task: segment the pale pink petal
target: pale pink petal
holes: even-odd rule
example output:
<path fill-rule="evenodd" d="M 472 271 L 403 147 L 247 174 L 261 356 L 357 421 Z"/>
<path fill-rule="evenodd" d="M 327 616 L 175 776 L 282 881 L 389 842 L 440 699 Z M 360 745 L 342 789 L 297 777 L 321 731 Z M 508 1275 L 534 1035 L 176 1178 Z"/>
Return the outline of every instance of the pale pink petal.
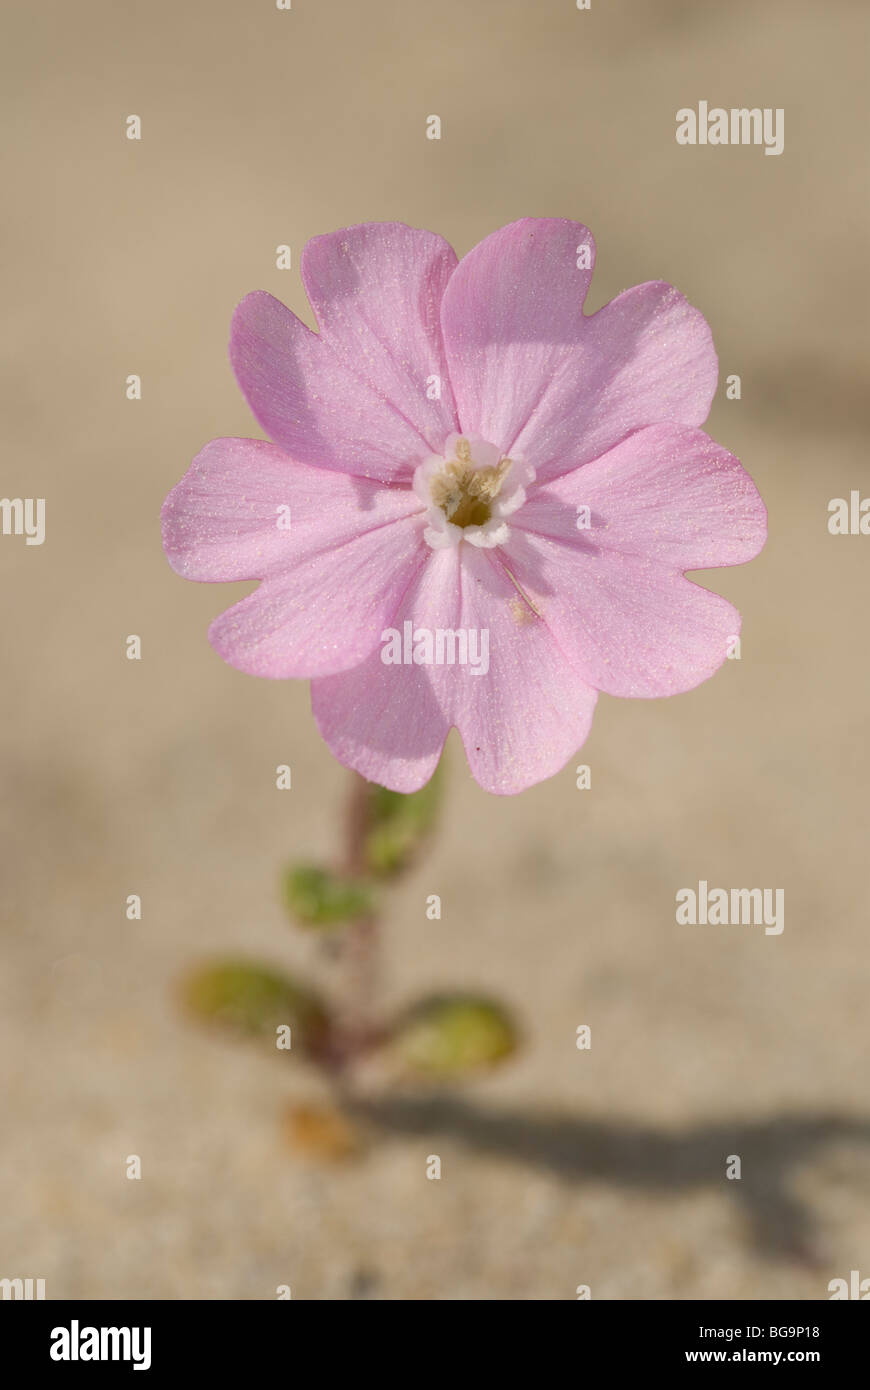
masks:
<path fill-rule="evenodd" d="M 513 447 L 533 463 L 540 481 L 597 457 L 638 428 L 665 420 L 698 427 L 706 420 L 717 385 L 718 363 L 707 321 L 675 288 L 663 282 L 651 282 L 629 289 L 584 321 L 579 353 L 565 353 L 563 370 L 555 377 Z"/>
<path fill-rule="evenodd" d="M 636 432 L 603 456 L 531 492 L 525 505 L 512 521 L 517 528 L 542 534 L 589 552 L 590 548 L 644 556 L 680 571 L 737 565 L 757 556 L 766 539 L 766 510 L 753 481 L 737 459 L 701 431 L 662 423 Z"/>
<path fill-rule="evenodd" d="M 346 670 L 361 663 L 375 647 L 408 583 L 426 562 L 431 552 L 423 541 L 419 518 L 407 518 L 386 524 L 335 547 L 311 554 L 287 571 L 267 576 L 256 591 L 214 620 L 208 634 L 212 645 L 225 662 L 249 674 L 274 678 L 308 678 Z"/>
<path fill-rule="evenodd" d="M 565 357 L 576 352 L 583 323 L 583 304 L 592 274 L 591 268 L 578 268 L 577 260 L 594 262 L 595 249 L 592 235 L 582 224 L 566 220 L 524 218 L 486 237 L 461 260 L 445 291 L 441 313 L 442 325 L 453 387 L 463 431 L 476 433 L 506 452 L 538 407 L 556 372 L 561 370 Z"/>
<path fill-rule="evenodd" d="M 338 759 L 371 780 L 403 793 L 419 788 L 433 773 L 448 729 L 454 724 L 460 731 L 472 773 L 483 789 L 499 794 L 513 794 L 559 771 L 587 737 L 597 695 L 570 666 L 544 625 L 534 615 L 498 562 L 471 546 L 438 551 L 396 611 L 391 626 L 400 633 L 409 621 L 413 631 L 446 629 L 488 634 L 488 670 L 484 671 L 480 646 L 472 649 L 483 674 L 473 674 L 473 665 L 385 665 L 377 653 L 358 669 L 313 683 L 313 707 L 320 730 Z"/>
<path fill-rule="evenodd" d="M 465 667 L 441 668 L 450 679 L 449 702 L 452 723 L 459 729 L 473 776 L 484 789 L 495 794 L 515 794 L 559 772 L 587 738 L 598 695 L 517 590 L 494 553 L 462 546 L 460 628 L 489 632 L 489 672 L 478 676 Z"/>
<path fill-rule="evenodd" d="M 458 424 L 449 378 L 440 322 L 441 303 L 446 285 L 458 262 L 452 247 L 441 236 L 397 223 L 364 224 L 314 238 L 308 242 L 301 257 L 301 275 L 322 336 L 349 370 L 362 377 L 415 427 L 435 452 Z"/>
<path fill-rule="evenodd" d="M 420 510 L 420 503 L 408 489 L 392 488 L 297 463 L 275 445 L 261 440 L 224 438 L 211 441 L 196 457 L 184 477 L 168 495 L 162 509 L 163 545 L 171 566 L 186 579 L 214 582 L 259 578 L 299 566 L 301 562 Z"/>
<path fill-rule="evenodd" d="M 290 310 L 264 291 L 248 295 L 234 312 L 229 354 L 240 386 L 258 422 L 277 443 L 299 461 L 367 477 L 389 480 L 410 475 L 421 459 L 439 450 L 445 438 L 457 425 L 441 337 L 439 311 L 444 287 L 456 261 L 453 251 L 440 237 L 393 223 L 357 227 L 314 239 L 303 254 L 303 276 L 322 331 L 313 334 Z"/>
<path fill-rule="evenodd" d="M 303 677 L 346 669 L 366 658 L 411 579 L 431 553 L 422 538 L 423 520 L 411 489 L 392 489 L 347 476 L 301 465 L 265 441 L 223 439 L 212 442 L 197 456 L 187 474 L 167 498 L 163 512 L 164 545 L 172 566 L 187 578 L 215 581 L 262 578 L 261 587 L 216 619 L 209 631 L 210 642 L 228 663 L 251 674 L 276 678 Z"/>
<path fill-rule="evenodd" d="M 696 585 L 674 570 L 642 556 L 596 547 L 593 539 L 585 549 L 515 528 L 501 555 L 520 587 L 527 594 L 555 639 L 586 681 L 609 694 L 642 698 L 670 695 L 688 690 L 710 677 L 728 657 L 729 644 L 740 632 L 740 616 L 728 601 Z"/>
<path fill-rule="evenodd" d="M 577 250 L 592 239 L 582 224 L 546 219 L 525 219 L 489 236 L 461 261 L 449 283 L 442 306 L 444 337 L 462 429 L 483 435 L 508 453 L 516 452 L 534 467 L 541 482 L 597 457 L 638 428 L 665 420 L 698 427 L 706 419 L 716 386 L 718 366 L 707 321 L 671 285 L 654 281 L 628 290 L 593 315 L 585 317 L 582 310 L 590 273 L 577 267 Z"/>
<path fill-rule="evenodd" d="M 380 647 L 362 665 L 345 673 L 312 681 L 312 707 L 320 732 L 337 758 L 369 780 L 401 793 L 416 791 L 429 780 L 437 765 L 450 725 L 442 703 L 442 692 L 436 693 L 431 680 L 431 668 L 412 664 L 384 665 Z M 459 598 L 459 547 L 436 552 L 429 550 L 430 558 L 399 603 L 392 621 L 382 625 L 402 632 L 405 620 L 420 628 L 449 628 L 458 622 Z"/>

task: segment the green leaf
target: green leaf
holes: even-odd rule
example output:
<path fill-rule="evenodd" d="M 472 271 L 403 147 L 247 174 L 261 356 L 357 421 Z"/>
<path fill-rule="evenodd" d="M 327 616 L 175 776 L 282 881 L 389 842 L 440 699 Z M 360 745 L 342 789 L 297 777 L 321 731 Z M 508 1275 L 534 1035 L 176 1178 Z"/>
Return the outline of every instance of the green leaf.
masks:
<path fill-rule="evenodd" d="M 314 927 L 333 926 L 366 917 L 373 911 L 372 895 L 366 884 L 359 880 L 317 867 L 304 865 L 290 868 L 284 876 L 284 900 L 289 913 L 301 924 Z"/>
<path fill-rule="evenodd" d="M 403 1062 L 413 1071 L 435 1077 L 449 1078 L 475 1069 L 494 1065 L 514 1052 L 518 1044 L 517 1029 L 508 1011 L 496 1001 L 477 996 L 462 994 L 428 996 L 417 1002 L 401 1017 L 391 1031 L 392 1046 Z"/>
<path fill-rule="evenodd" d="M 309 987 L 258 964 L 238 960 L 214 961 L 191 971 L 182 982 L 182 998 L 187 1009 L 201 1021 L 220 1024 L 252 1037 L 274 1034 L 279 1025 L 290 1025 L 294 1046 L 316 1053 L 325 1040 L 329 1026 L 327 1013 L 318 995 Z"/>
<path fill-rule="evenodd" d="M 391 877 L 406 867 L 436 823 L 441 800 L 442 784 L 439 767 L 428 784 L 415 793 L 406 794 L 394 792 L 375 784 L 370 785 L 367 811 L 368 825 L 365 840 L 365 860 L 370 873 L 378 877 Z"/>

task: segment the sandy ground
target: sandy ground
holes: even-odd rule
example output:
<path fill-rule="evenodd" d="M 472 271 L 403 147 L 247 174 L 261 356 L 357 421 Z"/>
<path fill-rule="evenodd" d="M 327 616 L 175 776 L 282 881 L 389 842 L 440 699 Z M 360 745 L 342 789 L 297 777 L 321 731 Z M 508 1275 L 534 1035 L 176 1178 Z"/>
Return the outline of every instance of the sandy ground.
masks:
<path fill-rule="evenodd" d="M 290 13 L 263 3 L 48 3 L 17 9 L 4 62 L 6 186 L 14 189 L 3 254 L 4 492 L 47 498 L 46 544 L 3 538 L 3 915 L 0 1277 L 45 1277 L 48 1297 L 271 1299 L 281 1283 L 304 1299 L 566 1299 L 587 1283 L 594 1298 L 826 1298 L 829 1279 L 870 1267 L 867 887 L 867 539 L 827 534 L 827 500 L 870 487 L 865 447 L 867 306 L 862 7 L 851 3 L 598 3 L 586 14 L 565 0 L 408 3 L 295 0 Z M 184 585 L 162 559 L 157 521 L 161 499 L 210 436 L 256 433 L 225 359 L 229 313 L 245 291 L 264 287 L 310 318 L 296 271 L 276 270 L 273 249 L 352 222 L 396 218 L 444 233 L 462 253 L 496 226 L 526 214 L 579 217 L 594 229 L 600 253 L 590 308 L 644 279 L 672 280 L 710 319 L 724 373 L 742 375 L 742 401 L 717 397 L 708 429 L 750 468 L 771 510 L 770 545 L 752 566 L 700 576 L 744 612 L 743 655 L 696 692 L 652 704 L 602 698 L 585 754 L 594 785 L 578 792 L 572 769 L 517 798 L 486 797 L 451 743 L 446 816 L 432 852 L 394 892 L 385 926 L 384 995 L 394 1005 L 441 984 L 497 992 L 519 1011 L 527 1042 L 516 1063 L 433 1102 L 407 1092 L 377 1107 L 363 1156 L 341 1165 L 313 1161 L 287 1144 L 286 1108 L 320 1095 L 302 1061 L 198 1031 L 177 1010 L 173 983 L 193 959 L 227 950 L 306 970 L 324 964 L 283 919 L 275 884 L 286 860 L 331 855 L 347 776 L 317 738 L 305 685 L 254 681 L 224 666 L 206 645 L 206 622 L 245 589 Z M 785 108 L 785 150 L 677 147 L 673 113 L 698 101 Z M 673 894 L 699 881 L 785 889 L 785 931 L 676 925 Z M 446 905 L 440 923 L 425 919 L 425 896 L 437 891 Z M 274 767 L 293 765 L 293 791 L 275 791 Z M 143 400 L 124 400 L 127 374 L 142 374 Z M 143 921 L 125 920 L 127 894 L 142 894 Z M 129 113 L 143 118 L 141 144 L 123 138 Z M 128 633 L 142 636 L 142 662 L 123 656 Z M 445 122 L 440 143 L 423 138 L 431 112 Z M 592 1051 L 574 1047 L 578 1024 L 592 1026 Z M 742 1180 L 725 1180 L 727 1155 L 741 1155 Z M 125 1178 L 127 1155 L 141 1156 L 142 1181 Z M 443 1159 L 440 1183 L 424 1176 L 431 1153 Z"/>

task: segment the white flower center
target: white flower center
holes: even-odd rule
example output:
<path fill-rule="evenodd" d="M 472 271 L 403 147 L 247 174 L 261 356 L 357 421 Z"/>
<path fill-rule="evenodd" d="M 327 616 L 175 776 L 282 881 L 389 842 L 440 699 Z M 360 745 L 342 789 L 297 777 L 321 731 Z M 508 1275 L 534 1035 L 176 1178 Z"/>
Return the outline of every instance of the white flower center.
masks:
<path fill-rule="evenodd" d="M 505 543 L 510 533 L 506 518 L 521 507 L 526 497 L 525 487 L 534 480 L 534 470 L 520 459 L 503 456 L 497 447 L 473 435 L 451 435 L 446 442 L 444 456 L 432 456 L 417 468 L 413 482 L 414 489 L 426 509 L 427 527 L 423 536 L 432 548 L 442 548 L 458 544 L 463 540 L 480 547 L 490 548 Z"/>

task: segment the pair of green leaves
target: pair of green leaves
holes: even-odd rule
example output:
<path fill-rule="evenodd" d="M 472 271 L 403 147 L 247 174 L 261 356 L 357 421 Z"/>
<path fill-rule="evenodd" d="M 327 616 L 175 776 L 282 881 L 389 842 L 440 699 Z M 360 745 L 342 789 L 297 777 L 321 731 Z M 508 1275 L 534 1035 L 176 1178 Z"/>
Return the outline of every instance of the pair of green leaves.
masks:
<path fill-rule="evenodd" d="M 316 1061 L 328 1050 L 330 1024 L 328 1012 L 318 993 L 284 975 L 254 963 L 237 960 L 213 962 L 193 972 L 184 983 L 185 1006 L 201 1021 L 220 1024 L 240 1034 L 256 1037 L 273 1036 L 278 1026 L 290 1025 L 294 1046 Z M 447 1079 L 491 1066 L 509 1056 L 517 1046 L 517 1032 L 509 1013 L 494 1000 L 466 993 L 442 993 L 419 1000 L 386 1026 L 380 1045 L 407 1071 L 435 1079 Z"/>
<path fill-rule="evenodd" d="M 289 915 L 302 926 L 318 929 L 347 927 L 374 914 L 379 886 L 407 869 L 435 825 L 441 798 L 441 772 L 437 772 L 419 793 L 400 794 L 371 783 L 356 783 L 353 831 L 355 873 L 344 873 L 310 865 L 291 866 L 283 877 L 283 899 Z M 315 1061 L 327 1062 L 333 1041 L 330 1009 L 316 989 L 256 963 L 229 959 L 210 963 L 189 975 L 183 986 L 186 1008 L 201 1020 L 220 1024 L 251 1037 L 273 1036 L 283 1024 L 291 1029 L 293 1047 Z M 446 1079 L 495 1064 L 516 1050 L 517 1033 L 509 1013 L 496 1001 L 466 993 L 441 993 L 421 999 L 382 1028 L 378 1043 L 406 1072 Z"/>

